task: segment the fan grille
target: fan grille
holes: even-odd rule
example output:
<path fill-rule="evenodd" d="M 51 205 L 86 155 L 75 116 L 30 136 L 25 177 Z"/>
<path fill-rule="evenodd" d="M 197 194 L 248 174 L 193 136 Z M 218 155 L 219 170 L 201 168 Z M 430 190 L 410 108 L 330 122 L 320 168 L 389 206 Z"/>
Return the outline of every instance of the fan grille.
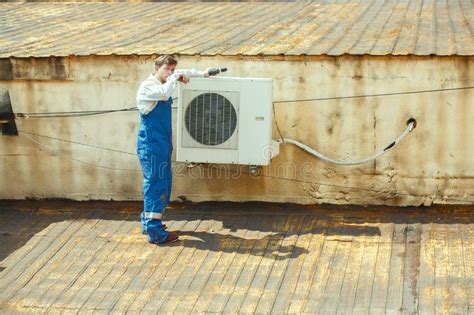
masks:
<path fill-rule="evenodd" d="M 234 107 L 226 97 L 216 93 L 203 93 L 192 100 L 186 110 L 185 117 L 185 123 L 187 130 L 193 139 L 199 143 L 205 145 L 218 145 L 227 141 L 233 134 L 236 128 L 237 122 L 237 114 Z"/>

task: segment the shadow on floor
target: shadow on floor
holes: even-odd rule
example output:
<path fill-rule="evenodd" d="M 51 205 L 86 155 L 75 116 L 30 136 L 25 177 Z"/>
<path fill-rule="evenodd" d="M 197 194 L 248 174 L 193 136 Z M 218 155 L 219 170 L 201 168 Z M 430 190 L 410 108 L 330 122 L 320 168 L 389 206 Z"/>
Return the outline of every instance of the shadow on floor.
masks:
<path fill-rule="evenodd" d="M 285 259 L 307 253 L 305 249 L 282 239 L 296 235 L 317 234 L 344 236 L 380 236 L 379 227 L 369 225 L 381 223 L 403 223 L 410 224 L 423 223 L 468 224 L 474 222 L 473 212 L 474 206 L 455 206 L 409 207 L 404 208 L 394 207 L 372 206 L 368 207 L 323 205 L 319 206 L 304 206 L 291 204 L 247 203 L 228 203 L 217 202 L 193 204 L 172 204 L 165 216 L 165 220 L 176 220 L 185 222 L 193 220 L 220 222 L 221 227 L 229 231 L 225 234 L 199 231 L 179 232 L 189 238 L 176 246 L 193 247 L 204 250 L 235 252 L 249 252 L 254 255 L 265 255 L 278 259 Z M 136 221 L 139 231 L 139 214 L 141 210 L 141 202 L 79 202 L 55 200 L 51 201 L 33 201 L 0 201 L 0 262 L 26 243 L 34 236 L 42 233 L 54 223 L 68 221 L 94 219 L 121 221 Z M 238 236 L 238 230 L 255 231 L 251 236 Z M 0 273 L 5 268 L 0 266 Z"/>

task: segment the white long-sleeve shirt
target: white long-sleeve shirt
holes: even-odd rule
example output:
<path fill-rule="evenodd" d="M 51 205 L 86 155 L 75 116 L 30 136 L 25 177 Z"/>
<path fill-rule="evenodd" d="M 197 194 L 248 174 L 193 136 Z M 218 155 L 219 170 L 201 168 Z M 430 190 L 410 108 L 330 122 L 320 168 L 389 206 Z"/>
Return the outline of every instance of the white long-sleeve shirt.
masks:
<path fill-rule="evenodd" d="M 145 80 L 141 83 L 136 95 L 137 105 L 140 112 L 146 115 L 152 111 L 160 100 L 168 100 L 172 94 L 176 85 L 177 80 L 181 74 L 187 77 L 204 77 L 205 73 L 204 71 L 199 71 L 195 69 L 176 69 L 174 73 L 168 77 L 166 82 L 162 83 L 152 74 Z"/>

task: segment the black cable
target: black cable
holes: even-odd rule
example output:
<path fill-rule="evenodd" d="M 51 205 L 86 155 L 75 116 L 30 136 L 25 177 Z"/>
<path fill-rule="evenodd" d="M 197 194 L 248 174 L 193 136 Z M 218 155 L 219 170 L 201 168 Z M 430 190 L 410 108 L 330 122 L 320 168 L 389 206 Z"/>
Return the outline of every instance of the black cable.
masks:
<path fill-rule="evenodd" d="M 130 152 L 113 149 L 103 147 L 95 145 L 88 144 L 74 141 L 57 138 L 54 137 L 37 134 L 23 131 L 19 130 L 19 133 L 21 133 L 35 136 L 50 139 L 59 141 L 64 142 L 71 143 L 84 146 L 95 148 L 108 151 L 131 155 L 136 155 L 136 153 L 132 153 Z"/>
<path fill-rule="evenodd" d="M 35 140 L 34 137 L 29 137 L 27 136 L 26 138 L 31 141 L 33 142 L 41 148 L 50 154 L 55 156 L 59 158 L 64 158 L 72 161 L 78 163 L 91 167 L 110 170 L 117 171 L 137 172 L 141 172 L 140 171 L 139 169 L 129 169 L 117 168 L 100 165 L 94 164 L 80 160 L 59 152 L 54 151 L 49 148 L 43 144 Z"/>
<path fill-rule="evenodd" d="M 308 99 L 292 100 L 274 101 L 274 103 L 289 103 L 298 102 L 321 101 L 333 100 L 346 99 L 362 98 L 371 97 L 379 97 L 399 95 L 417 94 L 424 93 L 429 93 L 449 91 L 459 90 L 474 89 L 474 86 L 468 86 L 470 87 L 450 88 L 445 89 L 425 90 L 416 91 L 400 92 L 387 93 L 377 94 L 368 94 L 364 95 L 346 96 L 337 97 L 315 98 Z"/>
<path fill-rule="evenodd" d="M 134 109 L 136 109 L 132 107 L 132 108 L 121 109 L 113 110 L 114 109 L 106 110 L 100 110 L 80 111 L 70 111 L 64 112 L 66 111 L 55 112 L 35 113 L 21 113 L 21 115 L 32 115 L 39 114 L 43 115 L 52 114 L 73 114 L 92 113 L 99 113 L 106 112 L 121 111 Z M 20 115 L 20 113 L 19 113 L 16 115 Z"/>
<path fill-rule="evenodd" d="M 80 111 L 73 111 L 51 112 L 45 112 L 23 113 L 16 113 L 15 115 L 20 118 L 59 118 L 76 117 L 89 116 L 105 114 L 111 113 L 122 112 L 134 111 L 138 111 L 138 107 L 131 107 L 127 108 L 120 109 L 104 110 Z M 177 97 L 172 99 L 173 101 L 178 99 Z M 171 109 L 176 109 L 176 106 Z"/>
<path fill-rule="evenodd" d="M 376 94 L 372 94 L 349 96 L 319 98 L 293 100 L 289 100 L 273 101 L 273 104 L 278 103 L 290 103 L 301 102 L 322 101 L 346 99 L 364 98 L 373 97 L 379 97 L 399 95 L 404 95 L 426 93 L 430 93 L 459 90 L 474 89 L 474 86 L 469 86 L 467 87 L 453 88 L 429 90 L 412 91 L 404 92 L 399 92 Z M 51 112 L 22 113 L 17 113 L 16 116 L 22 118 L 47 118 L 76 117 L 97 115 L 110 113 L 130 111 L 135 111 L 139 110 L 135 107 L 113 110 L 82 111 Z M 172 99 L 177 101 L 177 97 Z"/>
<path fill-rule="evenodd" d="M 105 114 L 111 113 L 122 112 L 134 111 L 138 111 L 137 107 L 128 108 L 113 110 L 87 111 L 80 111 L 60 112 L 56 112 L 34 113 L 17 113 L 16 116 L 23 118 L 57 118 L 76 117 L 89 116 Z"/>

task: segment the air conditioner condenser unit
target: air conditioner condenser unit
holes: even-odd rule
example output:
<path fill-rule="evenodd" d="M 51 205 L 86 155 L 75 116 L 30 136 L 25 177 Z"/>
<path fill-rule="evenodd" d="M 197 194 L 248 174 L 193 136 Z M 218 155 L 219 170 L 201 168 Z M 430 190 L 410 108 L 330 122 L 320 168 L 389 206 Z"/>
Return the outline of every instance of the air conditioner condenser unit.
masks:
<path fill-rule="evenodd" d="M 209 77 L 211 78 L 194 78 L 186 85 L 179 84 L 178 107 L 177 143 L 177 160 L 183 162 L 258 165 L 268 165 L 271 159 L 279 154 L 279 143 L 272 139 L 272 102 L 273 98 L 272 79 L 264 78 Z"/>

